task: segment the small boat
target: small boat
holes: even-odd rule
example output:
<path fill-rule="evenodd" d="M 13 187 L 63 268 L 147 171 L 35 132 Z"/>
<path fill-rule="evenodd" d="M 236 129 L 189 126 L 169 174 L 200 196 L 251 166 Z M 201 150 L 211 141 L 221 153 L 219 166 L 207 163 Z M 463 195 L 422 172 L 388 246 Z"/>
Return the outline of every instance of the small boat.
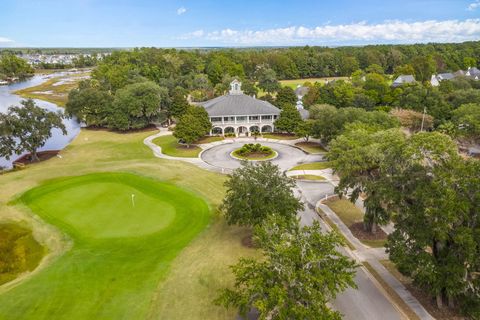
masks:
<path fill-rule="evenodd" d="M 8 81 L 0 80 L 0 85 L 7 85 L 10 83 Z"/>

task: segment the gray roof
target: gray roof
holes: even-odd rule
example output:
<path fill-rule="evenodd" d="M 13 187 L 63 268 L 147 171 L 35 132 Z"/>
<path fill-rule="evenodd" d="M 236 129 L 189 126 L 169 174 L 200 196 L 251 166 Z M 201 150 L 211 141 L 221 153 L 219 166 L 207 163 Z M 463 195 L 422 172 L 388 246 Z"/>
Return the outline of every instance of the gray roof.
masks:
<path fill-rule="evenodd" d="M 455 78 L 454 74 L 450 73 L 441 73 L 437 75 L 437 78 L 440 80 L 450 80 L 454 78 Z"/>
<path fill-rule="evenodd" d="M 400 76 L 396 78 L 392 85 L 393 87 L 408 83 L 414 83 L 415 81 L 415 79 L 413 75 L 400 75 Z"/>
<path fill-rule="evenodd" d="M 302 119 L 305 120 L 309 118 L 309 110 L 303 109 L 299 109 L 301 110 L 298 110 L 300 114 Z"/>
<path fill-rule="evenodd" d="M 478 68 L 474 67 L 473 68 L 469 68 L 468 71 L 470 74 L 471 77 L 473 74 L 473 76 L 480 75 L 480 70 Z"/>
<path fill-rule="evenodd" d="M 266 101 L 258 99 L 242 94 L 230 94 L 228 95 L 224 95 L 198 104 L 205 108 L 209 116 L 247 115 L 279 115 L 281 110 Z"/>
<path fill-rule="evenodd" d="M 303 96 L 307 94 L 309 90 L 309 87 L 304 86 L 300 86 L 295 89 L 295 94 L 298 96 Z"/>

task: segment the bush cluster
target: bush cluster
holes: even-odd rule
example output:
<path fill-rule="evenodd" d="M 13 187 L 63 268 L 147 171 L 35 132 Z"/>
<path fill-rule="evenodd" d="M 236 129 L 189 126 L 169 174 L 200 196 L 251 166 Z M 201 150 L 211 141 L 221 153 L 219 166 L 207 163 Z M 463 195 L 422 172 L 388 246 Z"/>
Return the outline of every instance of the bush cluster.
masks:
<path fill-rule="evenodd" d="M 272 155 L 273 151 L 270 147 L 264 146 L 258 143 L 257 144 L 249 143 L 250 144 L 246 144 L 241 148 L 236 153 L 242 156 L 247 156 L 253 153 L 261 153 L 267 156 L 268 155 Z"/>

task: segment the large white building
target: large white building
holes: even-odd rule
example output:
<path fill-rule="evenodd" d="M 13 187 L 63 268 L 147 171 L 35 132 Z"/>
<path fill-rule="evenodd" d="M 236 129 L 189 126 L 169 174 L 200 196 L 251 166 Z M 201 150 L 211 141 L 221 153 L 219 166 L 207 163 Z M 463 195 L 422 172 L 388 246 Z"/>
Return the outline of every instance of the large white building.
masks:
<path fill-rule="evenodd" d="M 241 82 L 235 80 L 230 84 L 231 88 L 228 94 L 198 104 L 204 107 L 208 114 L 212 125 L 212 129 L 211 134 L 234 134 L 237 136 L 245 136 L 256 131 L 261 133 L 274 132 L 274 123 L 280 113 L 280 109 L 266 101 L 255 98 L 244 94 L 241 88 Z"/>

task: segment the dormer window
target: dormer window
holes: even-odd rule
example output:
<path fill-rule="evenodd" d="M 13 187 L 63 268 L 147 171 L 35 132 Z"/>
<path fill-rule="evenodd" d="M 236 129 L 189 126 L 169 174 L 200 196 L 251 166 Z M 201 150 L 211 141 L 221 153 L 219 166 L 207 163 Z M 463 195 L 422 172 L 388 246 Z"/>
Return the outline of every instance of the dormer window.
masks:
<path fill-rule="evenodd" d="M 232 81 L 230 85 L 231 87 L 229 94 L 234 95 L 244 94 L 243 93 L 243 91 L 241 89 L 241 82 L 235 79 L 236 80 Z"/>

